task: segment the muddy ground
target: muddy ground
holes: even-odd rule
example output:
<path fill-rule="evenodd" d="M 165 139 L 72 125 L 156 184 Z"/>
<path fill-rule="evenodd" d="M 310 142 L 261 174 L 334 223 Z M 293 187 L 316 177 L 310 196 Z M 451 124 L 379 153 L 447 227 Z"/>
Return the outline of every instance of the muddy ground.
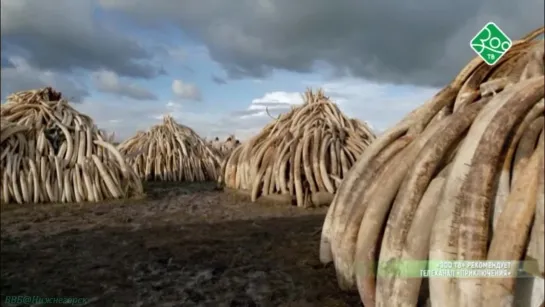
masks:
<path fill-rule="evenodd" d="M 309 210 L 293 207 L 255 204 L 215 189 L 215 183 L 198 184 L 162 183 L 147 186 L 147 199 L 90 204 L 3 206 L 1 213 L 1 284 L 2 306 L 7 306 L 4 296 L 77 297 L 89 299 L 87 306 L 291 306 L 296 307 L 319 306 L 360 306 L 358 295 L 340 292 L 336 282 L 334 268 L 319 263 L 318 248 L 321 228 L 326 208 Z"/>

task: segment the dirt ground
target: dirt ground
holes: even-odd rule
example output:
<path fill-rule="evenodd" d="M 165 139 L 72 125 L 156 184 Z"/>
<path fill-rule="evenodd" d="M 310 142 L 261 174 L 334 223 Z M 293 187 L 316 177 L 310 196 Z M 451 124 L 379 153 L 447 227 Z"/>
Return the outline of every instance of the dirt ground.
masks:
<path fill-rule="evenodd" d="M 304 307 L 313 306 L 361 306 L 357 294 L 341 293 L 336 283 L 334 268 L 319 263 L 318 248 L 321 228 L 326 208 L 307 210 L 294 207 L 254 204 L 215 189 L 215 183 L 196 184 L 162 183 L 147 186 L 147 199 L 91 204 L 4 206 L 1 212 L 1 284 L 2 306 L 6 306 L 4 296 L 77 297 L 90 299 L 86 306 L 282 306 Z"/>

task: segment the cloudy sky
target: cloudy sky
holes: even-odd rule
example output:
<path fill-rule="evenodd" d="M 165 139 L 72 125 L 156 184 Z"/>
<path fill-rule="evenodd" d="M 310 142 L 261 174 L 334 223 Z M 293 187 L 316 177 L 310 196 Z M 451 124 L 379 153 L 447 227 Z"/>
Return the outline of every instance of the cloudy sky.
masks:
<path fill-rule="evenodd" d="M 204 137 L 223 136 L 232 133 L 243 139 L 260 130 L 270 119 L 264 110 L 267 106 L 273 115 L 286 111 L 290 105 L 300 103 L 299 93 L 310 87 L 323 87 L 346 114 L 369 122 L 375 130 L 381 131 L 396 123 L 402 116 L 423 102 L 452 79 L 473 54 L 468 41 L 489 21 L 495 21 L 513 40 L 543 24 L 544 0 L 418 0 L 377 1 L 365 0 L 36 0 L 1 0 L 1 99 L 11 92 L 50 85 L 59 90 L 74 103 L 77 109 L 92 116 L 100 127 L 115 132 L 121 139 L 158 122 L 164 114 L 171 114 L 181 123 L 192 127 Z"/>

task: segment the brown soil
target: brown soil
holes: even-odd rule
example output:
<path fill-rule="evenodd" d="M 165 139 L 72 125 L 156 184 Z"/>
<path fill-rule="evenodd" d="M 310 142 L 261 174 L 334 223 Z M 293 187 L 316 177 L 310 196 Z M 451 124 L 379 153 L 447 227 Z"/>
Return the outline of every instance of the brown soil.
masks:
<path fill-rule="evenodd" d="M 308 210 L 286 206 L 255 204 L 215 189 L 215 184 L 154 183 L 147 187 L 148 197 L 142 200 L 120 201 L 97 204 L 86 204 L 3 206 L 1 214 L 1 294 L 4 307 L 5 296 L 82 297 L 90 299 L 86 306 L 294 306 L 360 306 L 357 294 L 342 293 L 338 288 L 333 267 L 323 267 L 318 258 L 318 243 L 326 208 Z"/>

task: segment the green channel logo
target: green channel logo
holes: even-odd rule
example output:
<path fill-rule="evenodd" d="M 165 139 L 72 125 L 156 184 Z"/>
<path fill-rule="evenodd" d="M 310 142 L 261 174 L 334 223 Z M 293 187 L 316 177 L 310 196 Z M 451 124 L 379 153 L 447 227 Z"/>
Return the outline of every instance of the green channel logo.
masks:
<path fill-rule="evenodd" d="M 512 42 L 508 36 L 493 22 L 489 22 L 480 30 L 470 42 L 471 48 L 489 65 L 494 65 L 503 57 L 512 46 Z"/>

